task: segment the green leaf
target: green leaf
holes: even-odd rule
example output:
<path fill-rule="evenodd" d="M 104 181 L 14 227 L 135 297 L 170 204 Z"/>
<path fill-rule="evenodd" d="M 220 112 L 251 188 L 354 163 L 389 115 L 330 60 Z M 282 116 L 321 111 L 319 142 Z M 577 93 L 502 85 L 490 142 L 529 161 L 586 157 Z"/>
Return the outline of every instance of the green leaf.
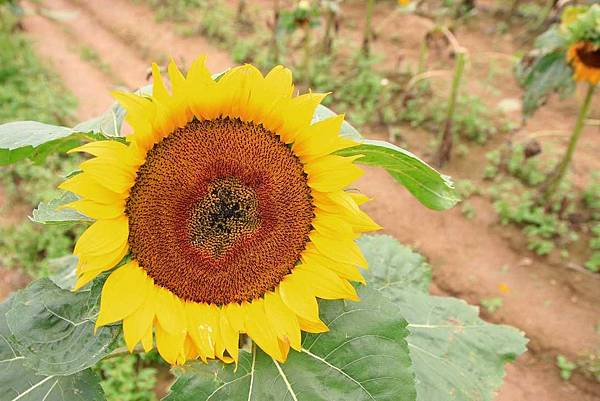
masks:
<path fill-rule="evenodd" d="M 431 281 L 431 269 L 424 257 L 420 254 L 401 244 L 391 236 L 383 235 L 370 235 L 363 236 L 358 240 L 358 244 L 369 263 L 369 272 L 370 280 L 378 285 L 380 290 L 384 287 L 408 288 L 417 290 L 425 293 L 429 293 L 429 285 Z"/>
<path fill-rule="evenodd" d="M 424 205 L 435 210 L 444 210 L 453 207 L 459 200 L 450 177 L 442 175 L 412 153 L 394 145 L 383 141 L 363 139 L 361 145 L 339 151 L 338 154 L 345 156 L 363 155 L 356 162 L 362 164 L 385 168 L 391 176 L 405 187 Z"/>
<path fill-rule="evenodd" d="M 70 290 L 74 287 L 76 280 L 76 268 L 78 261 L 78 257 L 73 255 L 67 255 L 65 256 L 48 260 L 49 279 L 60 288 Z"/>
<path fill-rule="evenodd" d="M 241 351 L 239 366 L 225 365 L 219 362 L 212 362 L 208 365 L 197 363 L 184 366 L 182 374 L 171 389 L 171 393 L 164 401 L 206 401 L 213 400 L 242 401 L 284 401 L 349 401 L 385 400 L 394 401 L 415 400 L 414 378 L 405 341 L 407 323 L 395 313 L 395 307 L 372 289 L 364 287 L 359 290 L 361 302 L 326 301 L 321 303 L 321 317 L 330 329 L 329 333 L 304 335 L 302 352 L 291 351 L 286 363 L 277 363 L 262 351 L 255 349 L 251 352 Z"/>
<path fill-rule="evenodd" d="M 519 82 L 524 89 L 523 100 L 523 111 L 526 116 L 529 116 L 545 103 L 549 95 L 555 92 L 564 97 L 569 95 L 575 90 L 575 84 L 572 78 L 573 73 L 571 68 L 567 63 L 564 52 L 560 51 L 545 54 L 532 60 L 524 59 L 516 68 L 516 75 Z"/>
<path fill-rule="evenodd" d="M 58 207 L 80 199 L 75 194 L 68 192 L 63 192 L 60 197 L 47 202 L 40 203 L 36 209 L 34 209 L 30 218 L 34 222 L 44 224 L 52 224 L 76 222 L 91 222 L 93 220 L 73 209 L 66 208 L 62 209 L 58 209 Z"/>
<path fill-rule="evenodd" d="M 89 368 L 70 376 L 46 376 L 38 374 L 24 364 L 25 359 L 18 351 L 14 343 L 14 339 L 7 324 L 6 313 L 13 305 L 14 297 L 0 305 L 0 399 L 4 401 L 104 401 L 104 395 L 97 376 Z"/>
<path fill-rule="evenodd" d="M 120 137 L 121 135 L 122 124 L 126 113 L 124 108 L 116 101 L 107 111 L 100 115 L 78 124 L 72 129 L 75 131 L 100 134 L 112 137 Z"/>
<path fill-rule="evenodd" d="M 119 333 L 118 326 L 100 327 L 94 335 L 94 324 L 97 314 L 101 285 L 94 285 L 91 290 L 74 293 L 58 287 L 48 279 L 42 279 L 34 282 L 25 289 L 18 292 L 14 297 L 13 304 L 7 315 L 8 324 L 15 339 L 16 350 L 26 358 L 25 364 L 39 373 L 46 375 L 70 375 L 92 366 L 110 351 Z"/>
<path fill-rule="evenodd" d="M 422 282 L 405 280 L 403 276 L 407 271 L 414 271 L 424 264 L 418 258 L 414 258 L 403 267 L 395 271 L 385 267 L 398 264 L 392 248 L 403 248 L 397 241 L 387 236 L 375 236 L 361 242 L 361 247 L 366 253 L 371 266 L 366 275 L 367 282 L 392 301 L 398 311 L 409 323 L 410 334 L 408 342 L 417 380 L 417 401 L 445 400 L 462 401 L 492 401 L 497 388 L 501 385 L 504 374 L 504 364 L 513 360 L 526 350 L 526 340 L 523 333 L 509 326 L 489 324 L 478 317 L 478 308 L 471 306 L 459 299 L 431 296 L 423 292 Z"/>
<path fill-rule="evenodd" d="M 52 152 L 62 152 L 73 148 L 80 144 L 85 135 L 66 127 L 51 125 L 33 121 L 21 121 L 17 122 L 12 122 L 0 125 L 0 165 L 7 165 L 26 158 L 30 158 L 37 162 L 43 161 L 48 154 Z"/>

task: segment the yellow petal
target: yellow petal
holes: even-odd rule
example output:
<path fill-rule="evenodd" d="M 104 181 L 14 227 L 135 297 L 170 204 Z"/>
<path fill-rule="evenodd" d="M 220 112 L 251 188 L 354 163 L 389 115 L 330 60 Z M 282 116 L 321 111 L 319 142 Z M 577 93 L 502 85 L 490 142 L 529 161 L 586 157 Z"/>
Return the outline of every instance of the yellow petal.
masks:
<path fill-rule="evenodd" d="M 284 278 L 280 284 L 279 289 L 280 296 L 285 305 L 297 315 L 309 321 L 319 321 L 318 305 L 314 296 L 309 288 L 305 287 L 301 281 L 296 279 L 293 273 Z"/>
<path fill-rule="evenodd" d="M 100 184 L 113 191 L 119 193 L 126 193 L 133 186 L 135 177 L 136 170 L 133 168 L 117 161 L 114 161 L 104 158 L 97 157 L 81 163 L 80 167 L 82 171 L 88 174 L 96 181 Z"/>
<path fill-rule="evenodd" d="M 128 252 L 129 248 L 128 243 L 123 243 L 121 247 L 107 253 L 98 255 L 82 255 L 78 256 L 78 263 L 76 271 L 78 276 L 91 274 L 92 272 L 96 272 L 94 277 L 104 271 L 110 270 L 118 264 Z"/>
<path fill-rule="evenodd" d="M 150 325 L 150 326 L 142 338 L 141 341 L 143 347 L 145 352 L 149 352 L 152 350 L 153 346 L 153 325 Z"/>
<path fill-rule="evenodd" d="M 296 316 L 283 302 L 278 292 L 268 292 L 264 298 L 265 312 L 268 320 L 277 333 L 279 338 L 288 342 L 290 346 L 299 352 L 301 349 L 301 336 L 300 327 Z"/>
<path fill-rule="evenodd" d="M 300 156 L 302 161 L 308 162 L 320 157 L 330 154 L 342 149 L 359 145 L 358 143 L 349 139 L 340 137 L 339 133 L 344 119 L 344 115 L 339 115 L 320 121 L 301 130 L 292 146 L 294 153 Z"/>
<path fill-rule="evenodd" d="M 110 219 L 119 217 L 124 215 L 125 204 L 124 199 L 117 203 L 109 204 L 104 204 L 85 199 L 82 199 L 60 206 L 59 209 L 73 209 L 83 214 L 88 217 L 95 219 Z"/>
<path fill-rule="evenodd" d="M 135 346 L 147 333 L 150 328 L 151 331 L 155 313 L 154 297 L 148 296 L 138 309 L 123 319 L 123 331 L 126 344 L 130 352 Z"/>
<path fill-rule="evenodd" d="M 302 330 L 306 332 L 313 333 L 321 333 L 329 331 L 328 327 L 321 320 L 315 321 L 317 322 L 303 319 L 300 317 L 298 317 L 299 323 Z"/>
<path fill-rule="evenodd" d="M 313 93 L 309 93 L 289 99 L 283 98 L 274 105 L 269 113 L 265 114 L 262 122 L 265 127 L 273 132 L 277 132 L 285 143 L 289 144 L 295 141 L 296 137 L 302 129 L 310 125 L 317 106 L 327 94 Z"/>
<path fill-rule="evenodd" d="M 303 168 L 308 175 L 308 185 L 318 191 L 325 192 L 329 192 L 338 191 L 344 188 L 362 176 L 365 171 L 353 164 L 353 161 L 361 156 L 346 157 L 334 155 L 328 155 L 306 164 Z"/>
<path fill-rule="evenodd" d="M 341 277 L 347 279 L 359 282 L 365 284 L 366 282 L 359 270 L 354 266 L 348 263 L 338 262 L 328 258 L 318 252 L 313 244 L 303 252 L 301 256 L 302 261 L 307 264 L 319 266 L 331 270 Z"/>
<path fill-rule="evenodd" d="M 265 312 L 263 299 L 255 299 L 245 308 L 247 313 L 246 325 L 247 333 L 258 346 L 265 352 L 275 359 L 282 362 L 284 358 L 279 345 L 277 334 L 268 323 Z"/>
<path fill-rule="evenodd" d="M 157 319 L 163 329 L 171 334 L 176 335 L 186 332 L 186 316 L 184 306 L 184 302 L 168 290 L 161 287 L 156 286 L 154 294 L 156 298 L 155 305 L 155 311 Z"/>
<path fill-rule="evenodd" d="M 295 267 L 294 273 L 308 288 L 309 285 L 316 296 L 323 299 L 347 299 L 355 301 L 359 300 L 357 293 L 353 286 L 347 281 L 341 278 L 336 274 L 330 270 L 314 265 L 305 264 Z"/>
<path fill-rule="evenodd" d="M 224 343 L 225 348 L 234 361 L 237 363 L 238 359 L 239 347 L 239 332 L 232 327 L 229 322 L 228 319 L 223 310 L 221 310 L 219 316 L 220 314 L 220 333 Z"/>
<path fill-rule="evenodd" d="M 130 315 L 142 305 L 150 294 L 153 286 L 151 280 L 145 272 L 138 266 L 137 262 L 133 261 L 115 270 L 108 278 L 104 284 L 102 290 L 100 307 L 100 311 L 96 323 L 96 327 L 102 326 L 108 324 L 121 320 Z"/>
<path fill-rule="evenodd" d="M 90 176 L 84 173 L 80 173 L 70 178 L 58 186 L 58 188 L 74 193 L 82 197 L 99 203 L 110 204 L 123 202 L 126 197 L 126 195 L 114 192 L 101 185 Z"/>
<path fill-rule="evenodd" d="M 189 337 L 191 337 L 203 360 L 206 361 L 206 358 L 215 358 L 215 339 L 218 314 L 217 309 L 209 307 L 207 304 L 201 304 L 193 302 L 185 302 L 185 310 Z"/>
<path fill-rule="evenodd" d="M 223 307 L 223 310 L 232 328 L 240 332 L 244 332 L 245 328 L 244 324 L 245 316 L 244 308 L 247 303 L 241 305 L 237 303 L 231 303 Z"/>
<path fill-rule="evenodd" d="M 175 334 L 171 333 L 163 328 L 159 321 L 155 328 L 156 336 L 156 345 L 159 353 L 163 359 L 172 365 L 176 365 L 183 364 L 185 361 L 184 343 L 186 335 L 185 331 Z"/>
<path fill-rule="evenodd" d="M 321 254 L 333 260 L 359 266 L 364 268 L 368 268 L 368 263 L 360 249 L 353 240 L 336 238 L 324 235 L 320 232 L 314 230 L 309 236 L 310 240 Z"/>
<path fill-rule="evenodd" d="M 126 217 L 121 217 L 113 219 L 95 221 L 79 238 L 74 248 L 74 254 L 77 256 L 100 255 L 107 255 L 113 251 L 121 248 L 123 244 L 128 242 L 128 221 Z"/>

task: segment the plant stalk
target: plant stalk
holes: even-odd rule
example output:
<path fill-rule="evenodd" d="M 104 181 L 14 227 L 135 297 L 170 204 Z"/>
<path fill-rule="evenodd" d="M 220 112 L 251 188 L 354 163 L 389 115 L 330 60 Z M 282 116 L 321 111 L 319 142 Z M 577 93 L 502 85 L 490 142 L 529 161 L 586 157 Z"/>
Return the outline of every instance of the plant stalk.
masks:
<path fill-rule="evenodd" d="M 591 102 L 596 85 L 589 84 L 586 95 L 580 109 L 578 117 L 566 151 L 562 159 L 557 166 L 555 171 L 544 185 L 542 189 L 542 200 L 545 202 L 549 201 L 556 192 L 565 176 L 572 159 L 579 139 L 583 130 L 584 124 L 591 105 Z"/>
<path fill-rule="evenodd" d="M 369 56 L 370 52 L 370 46 L 372 39 L 372 34 L 373 34 L 371 26 L 372 24 L 372 19 L 374 10 L 375 0 L 368 0 L 366 17 L 365 26 L 364 30 L 363 37 L 362 51 L 365 56 Z"/>
<path fill-rule="evenodd" d="M 280 0 L 273 0 L 273 15 L 272 38 L 272 48 L 273 52 L 274 64 L 278 64 L 280 61 L 279 40 L 278 37 L 279 21 L 280 15 Z"/>
<path fill-rule="evenodd" d="M 303 65 L 302 65 L 304 77 L 304 81 L 307 87 L 311 86 L 310 85 L 311 79 L 311 29 L 310 22 L 307 22 L 304 26 L 304 33 L 303 48 L 304 52 L 303 59 Z"/>
<path fill-rule="evenodd" d="M 463 50 L 458 50 L 456 54 L 457 57 L 455 67 L 450 96 L 448 102 L 447 114 L 444 128 L 439 139 L 438 151 L 436 163 L 440 167 L 450 160 L 454 140 L 452 131 L 453 121 L 453 116 L 455 111 L 458 94 L 464 70 L 466 57 Z"/>

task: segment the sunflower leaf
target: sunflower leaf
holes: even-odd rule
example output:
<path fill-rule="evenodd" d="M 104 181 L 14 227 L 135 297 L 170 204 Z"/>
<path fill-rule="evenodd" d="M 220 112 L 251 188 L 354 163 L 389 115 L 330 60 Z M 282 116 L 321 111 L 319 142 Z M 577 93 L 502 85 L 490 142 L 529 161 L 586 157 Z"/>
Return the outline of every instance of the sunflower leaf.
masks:
<path fill-rule="evenodd" d="M 428 293 L 431 280 L 431 268 L 422 255 L 401 244 L 391 236 L 383 235 L 365 235 L 358 240 L 358 244 L 369 263 L 369 283 L 375 283 L 377 289 L 381 290 L 388 287 L 397 288 L 410 288 L 424 293 Z"/>
<path fill-rule="evenodd" d="M 575 84 L 572 78 L 573 71 L 567 62 L 563 51 L 556 51 L 529 58 L 525 58 L 516 66 L 515 74 L 519 83 L 524 88 L 523 97 L 523 111 L 526 117 L 532 115 L 538 108 L 544 104 L 552 93 L 558 93 L 563 97 L 569 96 L 575 90 Z"/>
<path fill-rule="evenodd" d="M 360 145 L 342 150 L 336 153 L 345 156 L 363 155 L 355 161 L 360 164 L 385 168 L 384 169 L 397 181 L 401 184 L 426 207 L 436 210 L 444 210 L 453 207 L 459 200 L 452 181 L 450 177 L 441 174 L 410 152 L 387 142 L 375 140 L 363 139 Z"/>
<path fill-rule="evenodd" d="M 117 102 L 114 102 L 110 107 L 110 108 L 100 115 L 80 123 L 73 127 L 73 131 L 82 132 L 100 134 L 111 137 L 120 137 L 123 121 L 126 113 L 124 108 Z"/>
<path fill-rule="evenodd" d="M 14 297 L 11 308 L 6 315 L 8 325 L 15 339 L 15 348 L 24 358 L 24 364 L 38 373 L 45 375 L 70 375 L 91 367 L 110 351 L 119 333 L 117 326 L 101 327 L 94 334 L 94 324 L 97 313 L 101 286 L 93 286 L 91 290 L 74 293 L 60 288 L 48 279 L 42 279 L 34 282 L 25 289 L 18 292 Z"/>
<path fill-rule="evenodd" d="M 73 255 L 68 255 L 57 258 L 50 259 L 46 262 L 48 263 L 49 279 L 60 288 L 68 290 L 72 289 L 75 285 L 76 281 L 76 268 L 78 261 L 78 257 Z"/>
<path fill-rule="evenodd" d="M 75 222 L 89 222 L 93 220 L 73 209 L 66 208 L 64 209 L 57 209 L 61 206 L 80 199 L 74 194 L 70 192 L 63 192 L 59 197 L 47 202 L 40 203 L 36 209 L 34 209 L 30 218 L 34 222 L 44 224 L 55 224 Z"/>
<path fill-rule="evenodd" d="M 87 369 L 70 376 L 39 375 L 32 369 L 25 365 L 25 359 L 17 350 L 14 338 L 8 326 L 6 317 L 7 311 L 11 309 L 14 301 L 14 297 L 0 305 L 0 399 L 8 401 L 103 401 L 105 398 L 97 376 L 91 370 Z"/>
<path fill-rule="evenodd" d="M 37 163 L 42 163 L 49 154 L 54 153 L 65 152 L 80 145 L 84 140 L 107 138 L 102 134 L 97 133 L 92 130 L 86 131 L 76 130 L 68 127 L 46 124 L 35 121 L 19 121 L 2 124 L 0 126 L 0 165 L 8 165 L 19 161 L 28 158 Z"/>
<path fill-rule="evenodd" d="M 238 368 L 214 361 L 207 365 L 194 363 L 184 366 L 166 401 L 198 400 L 258 401 L 273 400 L 316 401 L 376 400 L 403 401 L 415 400 L 415 384 L 405 339 L 407 334 L 405 321 L 395 313 L 395 307 L 370 288 L 363 287 L 359 290 L 361 303 L 336 301 L 321 302 L 321 318 L 331 328 L 329 333 L 304 335 L 302 352 L 291 351 L 286 363 L 277 363 L 261 350 L 255 348 L 252 353 L 241 351 Z"/>
<path fill-rule="evenodd" d="M 410 332 L 408 342 L 417 380 L 417 401 L 443 400 L 466 401 L 478 400 L 491 401 L 504 376 L 504 364 L 512 360 L 525 351 L 526 339 L 520 331 L 508 326 L 486 323 L 478 317 L 478 309 L 459 299 L 433 296 L 423 289 L 424 280 L 407 280 L 405 276 L 408 271 L 413 278 L 419 268 L 423 270 L 421 278 L 429 278 L 429 269 L 416 254 L 389 236 L 370 236 L 361 238 L 359 243 L 369 262 L 370 268 L 365 275 L 368 283 L 392 301 L 399 313 L 407 319 Z M 398 260 L 399 255 L 405 258 L 404 264 Z M 391 265 L 399 269 L 391 269 Z"/>

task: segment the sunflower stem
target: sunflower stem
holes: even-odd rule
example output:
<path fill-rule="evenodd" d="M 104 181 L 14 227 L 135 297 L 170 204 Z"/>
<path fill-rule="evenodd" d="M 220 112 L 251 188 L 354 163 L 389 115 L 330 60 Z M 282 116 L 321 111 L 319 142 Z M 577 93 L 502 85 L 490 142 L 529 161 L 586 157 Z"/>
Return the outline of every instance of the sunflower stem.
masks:
<path fill-rule="evenodd" d="M 368 57 L 370 52 L 370 44 L 372 40 L 372 27 L 371 29 L 373 13 L 374 10 L 375 0 L 368 0 L 366 18 L 364 31 L 363 38 L 362 50 L 364 55 Z"/>
<path fill-rule="evenodd" d="M 458 49 L 456 56 L 457 57 L 456 62 L 454 76 L 452 83 L 451 91 L 448 103 L 446 120 L 443 131 L 440 133 L 438 149 L 436 164 L 441 167 L 450 160 L 454 140 L 452 128 L 453 128 L 453 118 L 456 106 L 456 103 L 465 65 L 465 53 L 462 49 Z"/>
<path fill-rule="evenodd" d="M 590 108 L 591 102 L 596 85 L 594 84 L 589 84 L 586 95 L 580 109 L 578 117 L 566 151 L 562 159 L 558 164 L 553 174 L 549 178 L 542 188 L 542 201 L 546 202 L 549 201 L 558 189 L 565 176 L 572 159 L 579 139 L 583 131 L 584 123 Z"/>

